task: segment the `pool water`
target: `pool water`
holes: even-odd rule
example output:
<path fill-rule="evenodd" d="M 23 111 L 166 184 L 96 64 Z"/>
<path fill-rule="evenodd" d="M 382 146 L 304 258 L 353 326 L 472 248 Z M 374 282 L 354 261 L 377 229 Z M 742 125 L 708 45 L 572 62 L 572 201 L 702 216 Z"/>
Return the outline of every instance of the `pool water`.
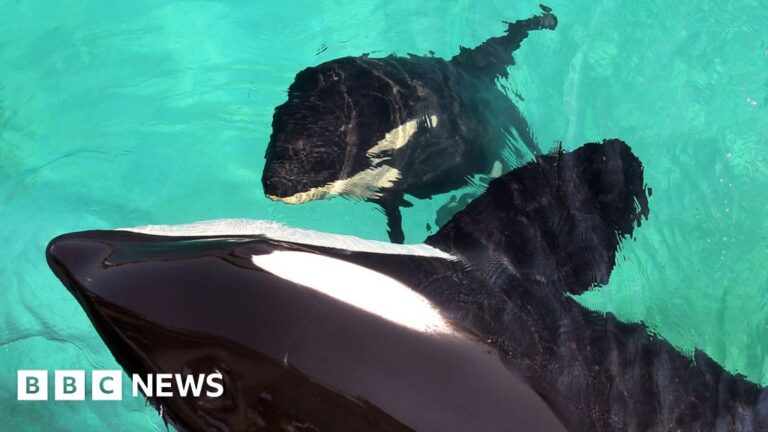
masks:
<path fill-rule="evenodd" d="M 44 262 L 44 246 L 56 234 L 78 230 L 187 222 L 226 217 L 278 220 L 296 226 L 386 240 L 385 217 L 374 205 L 340 199 L 295 206 L 272 202 L 262 196 L 260 177 L 274 107 L 286 99 L 286 89 L 298 70 L 335 58 L 367 52 L 377 55 L 433 52 L 445 58 L 504 31 L 501 21 L 525 18 L 539 12 L 538 2 L 402 0 L 344 2 L 329 0 L 262 2 L 65 2 L 0 0 L 0 317 L 0 430 L 165 430 L 162 419 L 139 398 L 127 396 L 122 402 L 16 402 L 16 369 L 119 369 L 73 297 L 59 284 Z M 581 304 L 628 321 L 641 322 L 688 354 L 700 348 L 729 370 L 768 386 L 768 127 L 768 4 L 764 1 L 720 2 L 552 2 L 548 3 L 560 20 L 557 30 L 532 33 L 517 53 L 507 86 L 525 98 L 520 105 L 542 147 L 552 150 L 561 140 L 565 149 L 612 136 L 626 140 L 646 166 L 646 180 L 653 190 L 650 218 L 633 240 L 624 242 L 609 284 L 581 295 Z M 441 196 L 404 210 L 406 242 L 420 242 L 434 227 L 435 214 L 449 196 Z"/>

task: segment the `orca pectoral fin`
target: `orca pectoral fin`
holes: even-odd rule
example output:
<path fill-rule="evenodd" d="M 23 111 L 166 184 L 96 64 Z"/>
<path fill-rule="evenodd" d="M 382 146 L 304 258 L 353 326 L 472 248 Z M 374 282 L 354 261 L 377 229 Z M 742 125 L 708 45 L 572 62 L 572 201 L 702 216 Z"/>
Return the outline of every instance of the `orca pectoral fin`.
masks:
<path fill-rule="evenodd" d="M 380 205 L 387 219 L 387 231 L 389 238 L 392 243 L 400 244 L 404 244 L 404 233 L 402 227 L 402 217 L 400 207 L 404 201 L 402 193 L 386 193 L 374 201 Z"/>
<path fill-rule="evenodd" d="M 387 220 L 388 230 L 387 230 L 391 243 L 404 244 L 404 233 L 402 227 L 402 218 L 399 206 L 395 205 L 384 209 Z"/>

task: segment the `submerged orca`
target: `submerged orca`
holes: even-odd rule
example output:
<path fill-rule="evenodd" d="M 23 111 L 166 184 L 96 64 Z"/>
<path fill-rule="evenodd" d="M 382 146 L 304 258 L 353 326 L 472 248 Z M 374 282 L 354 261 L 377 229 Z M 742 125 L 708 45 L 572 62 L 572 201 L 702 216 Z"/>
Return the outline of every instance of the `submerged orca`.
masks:
<path fill-rule="evenodd" d="M 504 149 L 510 149 L 515 163 L 540 153 L 527 122 L 510 98 L 497 87 L 496 79 L 507 75 L 507 66 L 514 64 L 513 53 L 532 30 L 556 28 L 557 20 L 548 7 L 542 6 L 544 14 L 509 24 L 506 35 L 489 39 L 473 49 L 464 48 L 450 60 L 423 56 L 371 58 L 367 56 L 338 58 L 300 71 L 288 91 L 288 100 L 275 109 L 262 180 L 264 192 L 271 199 L 296 204 L 338 195 L 375 202 L 383 208 L 388 221 L 388 232 L 392 242 L 403 243 L 400 207 L 407 204 L 404 193 L 422 199 L 467 185 L 467 178 L 477 174 L 499 175 L 512 167 Z M 518 143 L 509 148 L 509 139 Z"/>
<path fill-rule="evenodd" d="M 765 430 L 768 425 L 768 392 L 739 376 L 731 374 L 700 352 L 688 358 L 638 324 L 627 324 L 586 309 L 571 297 L 608 281 L 620 242 L 631 234 L 649 212 L 642 166 L 626 144 L 612 140 L 586 145 L 572 152 L 546 155 L 492 181 L 486 191 L 422 244 L 406 246 L 288 228 L 269 222 L 230 220 L 181 226 L 153 226 L 123 231 L 90 231 L 63 235 L 53 240 L 46 251 L 50 267 L 79 301 L 118 362 L 130 373 L 223 373 L 224 397 L 176 397 L 152 400 L 166 418 L 182 430 L 363 431 L 488 431 Z"/>

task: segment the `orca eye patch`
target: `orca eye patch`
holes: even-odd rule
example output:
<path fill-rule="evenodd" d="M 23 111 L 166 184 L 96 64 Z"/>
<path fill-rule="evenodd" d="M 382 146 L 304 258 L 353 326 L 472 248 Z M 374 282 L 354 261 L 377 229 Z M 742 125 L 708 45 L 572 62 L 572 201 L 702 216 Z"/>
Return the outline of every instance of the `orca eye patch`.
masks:
<path fill-rule="evenodd" d="M 365 267 L 339 259 L 307 252 L 278 250 L 266 255 L 254 255 L 252 259 L 253 263 L 264 270 L 282 278 L 314 290 L 387 320 L 420 332 L 433 333 L 454 333 L 448 323 L 428 300 L 407 286 L 393 278 Z"/>

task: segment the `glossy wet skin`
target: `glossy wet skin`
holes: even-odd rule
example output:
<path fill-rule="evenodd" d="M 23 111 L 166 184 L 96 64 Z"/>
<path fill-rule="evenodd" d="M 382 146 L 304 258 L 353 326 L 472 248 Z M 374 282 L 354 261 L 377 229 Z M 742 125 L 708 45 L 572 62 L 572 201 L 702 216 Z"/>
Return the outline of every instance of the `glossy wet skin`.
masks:
<path fill-rule="evenodd" d="M 51 266 L 81 303 L 96 327 L 123 367 L 133 373 L 183 372 L 194 373 L 220 372 L 224 375 L 225 395 L 221 399 L 199 398 L 154 399 L 153 403 L 175 424 L 183 430 L 251 430 L 265 425 L 280 430 L 307 423 L 330 430 L 355 429 L 408 430 L 370 404 L 341 396 L 309 379 L 285 362 L 282 351 L 290 342 L 291 325 L 301 324 L 295 315 L 302 309 L 281 308 L 279 299 L 290 303 L 293 292 L 279 280 L 267 281 L 266 289 L 284 297 L 274 298 L 259 290 L 259 281 L 249 281 L 248 276 L 270 278 L 258 272 L 241 274 L 237 265 L 248 265 L 246 256 L 235 253 L 229 258 L 230 248 L 246 239 L 167 242 L 162 239 L 134 234 L 93 232 L 64 237 L 52 243 L 48 253 Z M 307 397 L 315 399 L 314 410 L 344 413 L 341 417 L 319 416 L 316 411 L 299 409 Z M 252 251 L 260 248 L 256 243 L 246 248 Z M 211 273 L 220 276 L 211 280 Z M 255 342 L 260 350 L 252 349 Z"/>
<path fill-rule="evenodd" d="M 505 431 L 511 423 L 525 430 L 562 430 L 558 420 L 539 397 L 484 344 L 461 329 L 443 336 L 420 333 L 386 321 L 270 274 L 251 263 L 251 257 L 287 249 L 334 255 L 333 250 L 274 243 L 266 239 L 242 237 L 203 239 L 172 238 L 113 231 L 94 231 L 63 236 L 53 241 L 47 254 L 52 268 L 78 299 L 113 353 L 127 371 L 140 373 L 175 372 L 205 373 L 222 372 L 226 390 L 223 398 L 176 398 L 157 400 L 172 423 L 189 430 L 259 430 L 293 430 L 288 426 L 305 424 L 308 430 L 472 430 Z M 357 252 L 357 260 L 377 261 L 383 257 Z M 413 257 L 425 270 L 433 266 L 428 258 Z"/>

